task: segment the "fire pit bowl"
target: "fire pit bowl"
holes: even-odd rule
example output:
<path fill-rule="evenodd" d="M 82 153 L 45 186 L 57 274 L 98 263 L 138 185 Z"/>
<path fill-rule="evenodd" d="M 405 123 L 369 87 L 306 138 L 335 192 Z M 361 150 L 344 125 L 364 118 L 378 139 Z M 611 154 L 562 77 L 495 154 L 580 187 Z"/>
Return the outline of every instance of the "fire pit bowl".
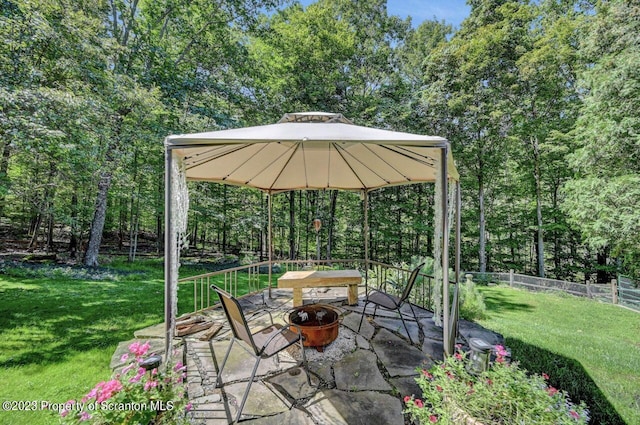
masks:
<path fill-rule="evenodd" d="M 296 333 L 300 327 L 304 339 L 303 344 L 306 347 L 314 347 L 320 352 L 324 351 L 324 347 L 334 341 L 338 337 L 339 319 L 339 314 L 333 307 L 323 304 L 312 304 L 305 306 L 297 307 L 288 315 L 289 324 L 293 325 L 289 328 Z"/>

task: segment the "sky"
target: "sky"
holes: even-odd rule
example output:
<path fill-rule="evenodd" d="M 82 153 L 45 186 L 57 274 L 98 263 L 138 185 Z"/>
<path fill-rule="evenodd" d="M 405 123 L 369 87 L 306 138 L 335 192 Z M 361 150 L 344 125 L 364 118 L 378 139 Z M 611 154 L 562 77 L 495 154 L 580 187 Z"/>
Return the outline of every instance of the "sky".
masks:
<path fill-rule="evenodd" d="M 412 16 L 412 25 L 415 27 L 426 20 L 443 20 L 459 29 L 461 22 L 470 14 L 470 7 L 466 4 L 466 0 L 387 0 L 387 7 L 389 15 L 397 15 L 404 18 L 408 16 Z"/>
<path fill-rule="evenodd" d="M 389 15 L 397 15 L 403 18 L 410 16 L 412 17 L 412 25 L 416 28 L 422 21 L 432 19 L 443 20 L 459 29 L 461 22 L 470 14 L 470 7 L 466 4 L 466 0 L 387 0 L 387 7 Z M 314 2 L 314 0 L 301 0 L 300 2 L 305 6 Z"/>

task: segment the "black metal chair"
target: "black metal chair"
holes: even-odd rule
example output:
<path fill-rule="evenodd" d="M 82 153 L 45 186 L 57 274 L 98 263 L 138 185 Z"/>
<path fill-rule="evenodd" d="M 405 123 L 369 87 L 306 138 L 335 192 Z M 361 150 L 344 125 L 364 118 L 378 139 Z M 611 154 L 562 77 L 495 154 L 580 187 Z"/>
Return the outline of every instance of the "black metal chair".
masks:
<path fill-rule="evenodd" d="M 399 297 L 388 293 L 378 289 L 373 289 L 367 293 L 362 315 L 358 329 L 358 333 L 360 331 L 365 314 L 367 306 L 370 303 L 376 304 L 375 305 L 373 316 L 375 318 L 378 307 L 391 311 L 397 311 L 401 319 L 410 341 L 413 344 L 412 338 L 400 308 L 406 303 L 408 303 L 414 316 L 415 322 L 419 324 L 418 320 L 412 305 L 408 300 L 410 294 L 416 281 L 420 271 L 424 265 L 424 263 L 422 263 L 412 271 L 404 289 Z"/>
<path fill-rule="evenodd" d="M 307 376 L 307 382 L 311 387 L 311 382 L 303 342 L 302 332 L 299 328 L 297 333 L 289 329 L 292 325 L 274 324 L 270 311 L 266 310 L 271 319 L 271 325 L 252 333 L 238 300 L 222 289 L 212 285 L 220 300 L 233 334 L 227 351 L 219 371 L 216 383 L 218 387 L 222 384 L 221 376 L 234 343 L 241 340 L 245 344 L 238 344 L 255 357 L 256 361 L 252 371 L 251 376 L 239 407 L 234 424 L 239 421 L 261 359 L 266 359 L 275 355 L 279 362 L 278 353 L 299 342 L 304 366 Z"/>

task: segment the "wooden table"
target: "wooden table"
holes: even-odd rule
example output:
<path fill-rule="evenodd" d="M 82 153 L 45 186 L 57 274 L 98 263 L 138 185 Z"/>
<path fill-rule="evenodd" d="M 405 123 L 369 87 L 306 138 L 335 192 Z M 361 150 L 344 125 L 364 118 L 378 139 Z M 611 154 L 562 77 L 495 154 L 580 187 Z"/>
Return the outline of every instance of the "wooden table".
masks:
<path fill-rule="evenodd" d="M 277 288 L 293 288 L 293 306 L 295 307 L 303 305 L 302 296 L 302 289 L 304 288 L 348 286 L 348 305 L 357 305 L 358 301 L 358 291 L 357 287 L 361 283 L 362 277 L 359 271 L 355 270 L 332 270 L 312 271 L 289 271 L 279 278 Z"/>

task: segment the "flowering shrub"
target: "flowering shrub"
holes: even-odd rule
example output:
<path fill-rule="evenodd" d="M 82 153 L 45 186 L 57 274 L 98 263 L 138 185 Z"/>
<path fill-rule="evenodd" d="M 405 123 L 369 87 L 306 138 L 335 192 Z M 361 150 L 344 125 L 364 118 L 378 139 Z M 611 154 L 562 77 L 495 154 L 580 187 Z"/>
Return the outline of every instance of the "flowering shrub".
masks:
<path fill-rule="evenodd" d="M 567 394 L 547 384 L 548 375 L 529 375 L 515 363 L 511 364 L 505 361 L 506 352 L 502 346 L 496 346 L 497 358 L 488 370 L 478 375 L 473 375 L 467 370 L 466 353 L 461 352 L 459 345 L 457 352 L 429 370 L 421 370 L 420 376 L 416 380 L 423 393 L 421 399 L 409 396 L 404 398 L 407 413 L 421 424 L 449 424 L 481 423 L 486 425 L 495 424 L 587 424 L 589 420 L 588 411 L 584 403 L 577 405 L 570 401 Z"/>
<path fill-rule="evenodd" d="M 129 345 L 129 353 L 122 356 L 121 361 L 131 361 L 109 381 L 100 382 L 79 401 L 69 400 L 60 412 L 62 423 L 67 424 L 89 423 L 94 424 L 132 424 L 153 425 L 186 423 L 186 413 L 191 407 L 187 402 L 184 378 L 186 377 L 185 368 L 180 361 L 168 370 L 160 371 L 156 368 L 149 371 L 139 365 L 150 347 L 148 342 L 142 344 L 135 342 Z"/>

